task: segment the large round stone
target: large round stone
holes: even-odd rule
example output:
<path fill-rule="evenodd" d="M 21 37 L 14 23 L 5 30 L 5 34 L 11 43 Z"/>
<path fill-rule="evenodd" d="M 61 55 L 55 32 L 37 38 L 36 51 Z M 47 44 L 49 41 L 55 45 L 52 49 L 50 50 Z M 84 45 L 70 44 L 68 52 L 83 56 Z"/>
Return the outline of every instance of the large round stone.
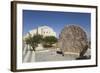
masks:
<path fill-rule="evenodd" d="M 80 54 L 85 48 L 86 50 L 87 42 L 88 44 L 87 37 L 85 30 L 83 30 L 80 26 L 72 25 L 68 25 L 70 26 L 65 26 L 61 32 L 59 36 L 58 44 L 58 48 L 60 48 L 63 53 L 77 54 Z"/>

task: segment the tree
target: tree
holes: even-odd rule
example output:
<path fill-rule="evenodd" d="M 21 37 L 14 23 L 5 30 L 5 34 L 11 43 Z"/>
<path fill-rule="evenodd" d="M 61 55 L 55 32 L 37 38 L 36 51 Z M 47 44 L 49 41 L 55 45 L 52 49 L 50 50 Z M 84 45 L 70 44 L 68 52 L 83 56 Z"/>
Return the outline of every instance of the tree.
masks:
<path fill-rule="evenodd" d="M 29 37 L 27 38 L 25 38 L 26 45 L 27 43 L 28 45 L 31 44 L 31 38 Z"/>
<path fill-rule="evenodd" d="M 44 36 L 43 42 L 44 40 L 44 45 L 49 46 L 51 47 L 53 43 L 54 45 L 57 41 L 57 38 L 53 36 L 46 36 L 45 38 Z"/>
<path fill-rule="evenodd" d="M 43 38 L 43 36 L 41 35 L 34 35 L 32 38 L 32 40 L 38 44 L 42 42 Z"/>
<path fill-rule="evenodd" d="M 25 39 L 27 45 L 28 43 L 32 48 L 35 52 L 35 48 L 37 47 L 40 42 L 41 44 L 42 39 L 43 39 L 42 35 L 34 35 L 33 38 L 29 32 L 29 37 Z"/>

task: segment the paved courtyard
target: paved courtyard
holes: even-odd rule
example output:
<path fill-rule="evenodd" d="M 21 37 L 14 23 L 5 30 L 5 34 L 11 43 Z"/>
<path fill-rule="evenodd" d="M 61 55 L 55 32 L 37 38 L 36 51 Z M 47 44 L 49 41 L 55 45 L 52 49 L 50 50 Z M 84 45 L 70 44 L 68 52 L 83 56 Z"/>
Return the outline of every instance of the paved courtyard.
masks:
<path fill-rule="evenodd" d="M 55 49 L 49 49 L 51 50 L 47 50 L 35 51 L 36 52 L 28 50 L 23 56 L 23 62 L 39 62 L 52 61 L 58 61 L 71 60 L 75 60 L 75 55 L 67 55 L 67 54 L 63 56 L 61 55 L 63 54 L 57 54 Z"/>

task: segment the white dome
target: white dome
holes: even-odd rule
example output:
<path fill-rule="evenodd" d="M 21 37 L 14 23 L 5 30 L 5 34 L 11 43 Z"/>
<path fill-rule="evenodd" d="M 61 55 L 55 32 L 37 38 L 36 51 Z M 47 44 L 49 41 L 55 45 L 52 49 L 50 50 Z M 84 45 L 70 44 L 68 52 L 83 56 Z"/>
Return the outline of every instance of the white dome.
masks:
<path fill-rule="evenodd" d="M 42 37 L 49 36 L 55 36 L 56 38 L 56 32 L 54 32 L 54 31 L 51 27 L 47 26 L 43 26 L 39 27 L 30 31 L 28 31 L 30 32 L 26 34 L 30 35 L 28 34 L 30 33 L 33 37 L 36 33 L 37 34 L 44 36 Z M 28 37 L 28 36 L 27 35 L 27 37 Z"/>

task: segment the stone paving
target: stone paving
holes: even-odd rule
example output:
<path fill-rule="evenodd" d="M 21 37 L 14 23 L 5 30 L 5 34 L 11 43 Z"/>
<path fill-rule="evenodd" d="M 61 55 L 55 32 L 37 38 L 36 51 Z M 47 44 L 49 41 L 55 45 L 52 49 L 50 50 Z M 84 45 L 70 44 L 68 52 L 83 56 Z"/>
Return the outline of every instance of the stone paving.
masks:
<path fill-rule="evenodd" d="M 67 54 L 63 56 L 61 55 L 63 54 L 57 54 L 55 49 L 51 49 L 53 50 L 49 50 L 35 51 L 36 52 L 28 50 L 26 53 L 26 54 L 23 55 L 23 62 L 39 62 L 52 61 L 58 61 L 71 60 L 75 60 L 75 55 L 67 55 Z"/>

